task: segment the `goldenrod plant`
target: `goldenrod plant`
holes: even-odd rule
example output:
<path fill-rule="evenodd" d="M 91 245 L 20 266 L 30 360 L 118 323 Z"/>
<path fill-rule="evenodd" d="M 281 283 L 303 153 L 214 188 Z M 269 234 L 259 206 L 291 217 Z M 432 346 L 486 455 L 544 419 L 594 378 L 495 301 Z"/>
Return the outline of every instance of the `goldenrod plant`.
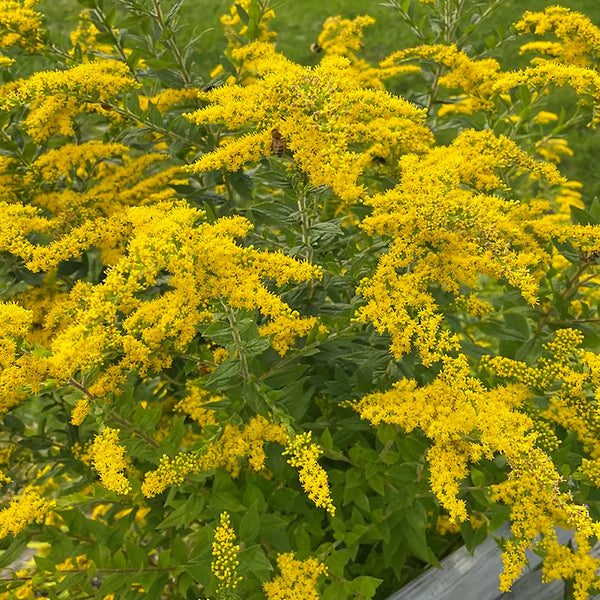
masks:
<path fill-rule="evenodd" d="M 594 178 L 573 168 L 600 119 L 599 29 L 588 17 L 565 6 L 527 12 L 510 27 L 491 29 L 490 20 L 504 1 L 388 0 L 390 42 L 377 59 L 365 44 L 375 19 L 367 14 L 330 15 L 311 44 L 311 60 L 301 65 L 280 49 L 276 15 L 286 8 L 270 0 L 237 0 L 221 15 L 222 55 L 210 54 L 189 19 L 196 9 L 184 0 L 81 0 L 72 6 L 70 35 L 53 37 L 57 27 L 34 0 L 0 0 L 0 494 L 0 599 L 199 600 L 383 599 L 464 543 L 470 551 L 508 521 L 510 538 L 499 539 L 505 565 L 497 586 L 506 592 L 527 566 L 526 550 L 541 554 L 543 580 L 565 579 L 574 600 L 600 592 L 599 559 L 589 552 L 600 538 L 600 202 L 593 197 Z M 572 531 L 572 543 L 559 544 L 557 527 Z"/>

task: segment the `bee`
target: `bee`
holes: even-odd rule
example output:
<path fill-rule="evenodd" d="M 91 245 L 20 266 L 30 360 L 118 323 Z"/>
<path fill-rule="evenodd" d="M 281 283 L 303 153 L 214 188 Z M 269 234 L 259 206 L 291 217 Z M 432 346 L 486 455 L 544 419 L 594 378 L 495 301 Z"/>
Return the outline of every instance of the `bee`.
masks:
<path fill-rule="evenodd" d="M 315 43 L 313 43 L 310 48 L 312 52 L 317 53 L 318 53 L 322 52 L 323 49 L 321 45 L 317 42 Z"/>
<path fill-rule="evenodd" d="M 101 578 L 98 576 L 96 576 L 91 579 L 91 586 L 96 590 L 100 588 L 102 583 Z"/>
<path fill-rule="evenodd" d="M 274 128 L 271 133 L 271 143 L 272 153 L 280 158 L 283 155 L 287 147 L 286 140 L 281 134 L 278 129 Z"/>

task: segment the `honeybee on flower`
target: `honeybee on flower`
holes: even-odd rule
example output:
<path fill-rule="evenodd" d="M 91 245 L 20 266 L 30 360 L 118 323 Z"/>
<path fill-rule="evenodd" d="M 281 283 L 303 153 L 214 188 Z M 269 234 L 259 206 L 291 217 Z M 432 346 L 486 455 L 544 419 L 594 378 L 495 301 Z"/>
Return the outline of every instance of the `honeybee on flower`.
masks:
<path fill-rule="evenodd" d="M 275 156 L 280 157 L 283 155 L 287 147 L 287 144 L 285 139 L 277 128 L 274 128 L 271 132 L 271 146 L 272 152 Z"/>

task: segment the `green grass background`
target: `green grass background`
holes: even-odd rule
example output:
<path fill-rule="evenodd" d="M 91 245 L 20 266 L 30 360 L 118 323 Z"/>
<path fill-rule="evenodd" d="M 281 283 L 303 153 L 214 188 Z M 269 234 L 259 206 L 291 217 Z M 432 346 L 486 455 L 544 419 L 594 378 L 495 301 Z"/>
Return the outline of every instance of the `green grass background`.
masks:
<path fill-rule="evenodd" d="M 273 27 L 278 32 L 277 45 L 291 59 L 305 63 L 316 60 L 310 51 L 310 46 L 316 39 L 326 17 L 339 14 L 349 18 L 368 13 L 376 19 L 376 25 L 365 29 L 365 55 L 374 59 L 382 58 L 392 50 L 406 46 L 411 39 L 406 29 L 401 23 L 394 10 L 385 6 L 378 0 L 290 0 L 277 9 Z M 218 17 L 228 10 L 233 0 L 189 0 L 184 4 L 182 22 L 199 33 L 206 32 L 198 43 L 204 51 L 203 65 L 213 64 L 225 46 Z M 507 26 L 518 19 L 525 10 L 542 10 L 549 5 L 558 4 L 584 13 L 600 26 L 600 0 L 571 0 L 551 2 L 544 0 L 511 0 L 494 14 L 493 24 Z M 74 0 L 46 0 L 40 4 L 41 9 L 48 17 L 48 23 L 54 34 L 66 40 L 69 31 L 76 26 L 77 15 L 82 7 Z M 488 22 L 484 27 L 487 32 L 491 27 Z M 111 4 L 111 0 L 104 0 L 107 6 Z"/>
<path fill-rule="evenodd" d="M 375 63 L 394 50 L 413 45 L 414 40 L 400 20 L 395 10 L 385 6 L 378 0 L 290 0 L 277 9 L 271 28 L 278 32 L 277 46 L 287 57 L 304 64 L 314 64 L 319 58 L 310 51 L 310 45 L 316 41 L 323 22 L 328 16 L 337 15 L 352 18 L 360 14 L 369 14 L 377 20 L 375 25 L 365 29 L 363 57 Z M 208 73 L 219 61 L 226 44 L 218 17 L 229 9 L 232 0 L 186 0 L 182 10 L 183 37 L 203 33 L 197 44 L 198 48 L 196 68 L 208 78 Z M 569 142 L 576 155 L 562 160 L 561 169 L 568 177 L 584 182 L 584 200 L 589 204 L 600 191 L 600 171 L 596 166 L 595 159 L 600 156 L 600 131 L 583 127 L 569 134 Z M 473 33 L 474 38 L 483 40 L 499 26 L 507 28 L 526 10 L 542 10 L 549 5 L 558 4 L 582 12 L 600 27 L 600 0 L 567 0 L 563 1 L 529 0 L 511 0 L 495 13 L 492 20 L 482 25 L 480 30 Z M 77 26 L 77 16 L 82 7 L 74 0 L 44 0 L 39 7 L 47 16 L 47 24 L 55 41 L 60 45 L 68 45 L 68 34 Z M 518 62 L 518 45 L 514 43 L 506 46 L 500 57 L 504 69 L 514 67 Z M 112 0 L 105 0 L 106 6 L 112 5 Z"/>

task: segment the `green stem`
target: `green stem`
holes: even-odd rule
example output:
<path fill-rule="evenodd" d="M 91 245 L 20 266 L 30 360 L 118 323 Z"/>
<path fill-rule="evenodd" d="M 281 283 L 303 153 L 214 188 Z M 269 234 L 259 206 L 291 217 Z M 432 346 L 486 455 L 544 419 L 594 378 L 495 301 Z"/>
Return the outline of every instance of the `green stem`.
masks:
<path fill-rule="evenodd" d="M 225 313 L 228 320 L 236 348 L 236 351 L 240 361 L 242 377 L 247 381 L 250 379 L 250 375 L 247 358 L 243 348 L 242 341 L 237 327 L 237 323 L 234 312 L 232 310 L 226 303 L 222 301 Z"/>
<path fill-rule="evenodd" d="M 310 239 L 311 220 L 308 212 L 307 193 L 304 191 L 298 195 L 298 200 L 297 202 L 301 218 L 302 234 L 302 240 L 305 251 L 305 257 L 308 262 L 312 263 L 313 257 L 313 250 Z"/>
<path fill-rule="evenodd" d="M 107 20 L 104 12 L 100 6 L 96 5 L 90 12 L 95 14 L 100 22 L 104 30 L 104 32 L 110 36 L 115 49 L 119 57 L 127 66 L 134 79 L 139 82 L 139 78 L 134 68 L 128 61 L 124 46 L 116 35 L 112 27 Z"/>
<path fill-rule="evenodd" d="M 186 87 L 190 87 L 192 84 L 192 79 L 190 74 L 185 65 L 185 62 L 181 53 L 171 34 L 170 36 L 163 40 L 163 42 L 168 48 L 175 59 Z M 152 13 L 161 30 L 162 35 L 168 28 L 160 4 L 160 0 L 152 0 L 155 12 Z"/>
<path fill-rule="evenodd" d="M 306 185 L 304 185 L 300 193 L 298 193 L 298 198 L 297 203 L 301 219 L 302 237 L 302 241 L 304 248 L 304 256 L 309 263 L 313 263 L 314 252 L 311 244 L 310 233 L 312 226 L 311 214 L 309 214 L 308 195 L 306 189 Z M 311 301 L 314 291 L 315 283 L 315 279 L 310 279 L 307 284 L 307 300 Z"/>
<path fill-rule="evenodd" d="M 121 425 L 128 428 L 133 434 L 143 439 L 154 448 L 158 448 L 160 444 L 140 430 L 134 427 L 134 426 L 130 421 L 111 410 L 107 414 L 112 420 Z M 67 381 L 67 385 L 71 386 L 84 394 L 92 402 L 97 402 L 98 398 L 94 395 L 82 384 L 72 378 Z"/>

